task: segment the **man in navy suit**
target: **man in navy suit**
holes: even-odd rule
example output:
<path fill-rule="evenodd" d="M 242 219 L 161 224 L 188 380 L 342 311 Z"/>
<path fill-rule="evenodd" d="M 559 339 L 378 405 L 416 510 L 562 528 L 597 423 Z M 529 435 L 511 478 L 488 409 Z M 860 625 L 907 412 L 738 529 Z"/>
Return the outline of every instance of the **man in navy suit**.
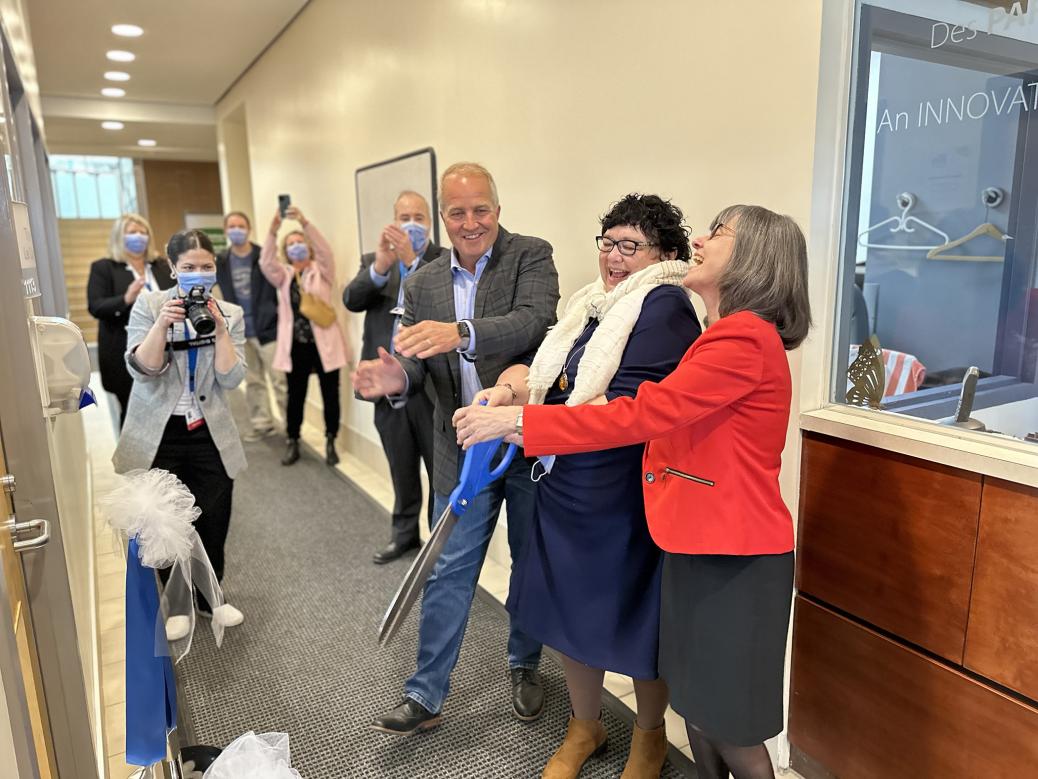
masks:
<path fill-rule="evenodd" d="M 439 256 L 444 250 L 432 241 L 430 233 L 432 225 L 428 203 L 422 195 L 412 191 L 403 191 L 394 203 L 394 221 L 383 229 L 375 252 L 363 255 L 357 275 L 344 290 L 343 301 L 347 310 L 365 313 L 363 333 L 362 360 L 377 359 L 379 347 L 392 352 L 392 342 L 404 311 L 404 280 L 428 262 Z M 419 517 L 422 507 L 421 463 L 423 459 L 429 482 L 432 486 L 433 436 L 433 401 L 427 393 L 421 392 L 402 407 L 395 407 L 386 397 L 375 400 L 374 419 L 390 468 L 395 497 L 392 521 L 392 536 L 387 546 L 375 552 L 373 560 L 376 564 L 388 563 L 419 546 Z M 430 493 L 428 508 L 431 523 L 432 497 Z"/>

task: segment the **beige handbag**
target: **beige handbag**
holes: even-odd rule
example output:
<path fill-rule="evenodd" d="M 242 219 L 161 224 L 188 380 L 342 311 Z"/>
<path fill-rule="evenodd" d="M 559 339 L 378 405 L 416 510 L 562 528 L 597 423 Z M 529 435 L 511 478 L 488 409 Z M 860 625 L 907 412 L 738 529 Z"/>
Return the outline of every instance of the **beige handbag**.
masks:
<path fill-rule="evenodd" d="M 308 292 L 304 289 L 300 272 L 295 274 L 300 296 L 300 313 L 313 324 L 325 328 L 329 327 L 336 323 L 337 317 L 333 308 L 322 300 Z"/>

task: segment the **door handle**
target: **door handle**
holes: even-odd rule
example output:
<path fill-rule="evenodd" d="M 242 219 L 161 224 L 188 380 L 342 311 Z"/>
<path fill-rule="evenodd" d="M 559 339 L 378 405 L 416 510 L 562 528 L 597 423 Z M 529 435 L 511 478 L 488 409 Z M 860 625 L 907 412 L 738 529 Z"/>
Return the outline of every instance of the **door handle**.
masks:
<path fill-rule="evenodd" d="M 15 551 L 20 552 L 41 548 L 50 541 L 50 532 L 49 521 L 44 519 L 35 519 L 19 523 L 12 515 L 4 525 L 11 534 L 13 542 L 12 547 Z M 38 531 L 37 535 L 24 540 L 19 540 L 20 536 L 32 531 Z"/>
<path fill-rule="evenodd" d="M 16 486 L 15 477 L 11 474 L 0 475 L 0 486 L 4 493 L 11 494 L 15 492 Z"/>

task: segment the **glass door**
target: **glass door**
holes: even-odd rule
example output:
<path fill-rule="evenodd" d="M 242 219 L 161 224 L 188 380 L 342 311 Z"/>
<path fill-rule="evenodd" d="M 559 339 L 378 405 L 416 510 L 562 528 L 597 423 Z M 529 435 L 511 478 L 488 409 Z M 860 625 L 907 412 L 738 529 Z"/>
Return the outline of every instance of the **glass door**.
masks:
<path fill-rule="evenodd" d="M 17 778 L 46 777 L 96 779 L 98 772 L 82 659 L 66 556 L 66 544 L 76 537 L 72 530 L 92 523 L 88 510 L 62 511 L 66 471 L 54 467 L 52 440 L 62 418 L 48 419 L 44 415 L 30 335 L 30 317 L 51 312 L 41 305 L 42 286 L 61 285 L 60 276 L 37 273 L 36 260 L 45 265 L 53 258 L 38 251 L 44 244 L 38 227 L 48 218 L 37 187 L 25 188 L 26 163 L 36 159 L 32 132 L 19 133 L 16 112 L 29 110 L 22 100 L 15 106 L 10 97 L 21 93 L 20 80 L 0 29 L 0 230 L 0 448 L 3 452 L 0 476 L 11 477 L 5 482 L 0 531 L 0 670 L 15 738 Z M 61 458 L 88 458 L 85 445 L 60 453 Z M 23 129 L 32 127 L 31 116 L 23 114 Z M 72 544 L 70 556 L 88 553 Z M 0 767 L 0 776 L 8 777 L 7 765 Z"/>

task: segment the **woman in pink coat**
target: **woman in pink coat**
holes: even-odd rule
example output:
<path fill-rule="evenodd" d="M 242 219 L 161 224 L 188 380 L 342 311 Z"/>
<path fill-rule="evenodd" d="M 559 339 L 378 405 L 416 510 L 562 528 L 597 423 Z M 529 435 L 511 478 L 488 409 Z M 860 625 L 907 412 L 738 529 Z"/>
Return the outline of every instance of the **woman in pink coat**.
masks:
<path fill-rule="evenodd" d="M 320 380 L 326 430 L 326 461 L 330 466 L 339 463 L 335 442 L 340 422 L 339 372 L 349 361 L 349 350 L 337 320 L 325 326 L 309 320 L 299 309 L 305 293 L 328 305 L 332 305 L 335 272 L 332 251 L 326 239 L 295 205 L 286 210 L 285 217 L 297 221 L 303 229 L 289 232 L 281 239 L 280 253 L 290 262 L 288 266 L 278 259 L 277 233 L 282 221 L 280 214 L 275 215 L 261 253 L 260 267 L 267 280 L 278 289 L 278 319 L 276 349 L 273 368 L 286 372 L 288 385 L 286 414 L 287 448 L 281 464 L 290 466 L 300 458 L 299 440 L 310 373 L 316 371 Z"/>

